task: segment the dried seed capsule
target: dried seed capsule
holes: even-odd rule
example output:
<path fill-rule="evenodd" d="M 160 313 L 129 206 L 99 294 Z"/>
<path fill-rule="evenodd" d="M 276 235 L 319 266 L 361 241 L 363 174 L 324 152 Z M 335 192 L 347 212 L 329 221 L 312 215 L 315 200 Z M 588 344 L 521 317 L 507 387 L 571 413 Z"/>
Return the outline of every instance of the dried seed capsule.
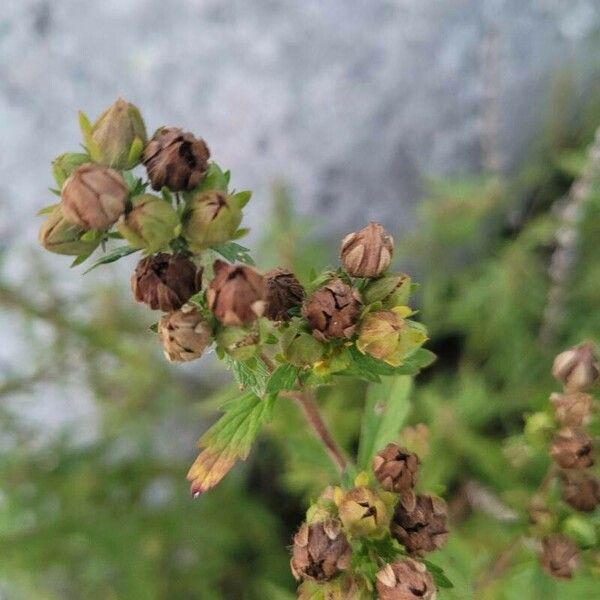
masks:
<path fill-rule="evenodd" d="M 144 194 L 132 198 L 132 209 L 120 218 L 117 228 L 126 240 L 133 246 L 137 248 L 142 248 L 148 252 L 156 252 L 168 246 L 169 242 L 177 236 L 177 229 L 179 225 L 179 218 L 172 206 L 161 198 L 150 194 Z"/>
<path fill-rule="evenodd" d="M 553 376 L 564 385 L 566 390 L 570 392 L 582 392 L 592 387 L 598 380 L 600 376 L 600 366 L 596 357 L 592 343 L 586 342 L 562 352 L 555 358 L 552 371 Z"/>
<path fill-rule="evenodd" d="M 110 168 L 94 164 L 84 164 L 76 169 L 65 182 L 61 191 L 63 214 L 67 220 L 81 229 L 86 230 L 105 230 L 115 223 L 125 211 L 128 192 L 125 182 L 118 172 Z"/>
<path fill-rule="evenodd" d="M 440 548 L 447 541 L 447 508 L 445 503 L 441 498 L 427 495 L 416 495 L 411 490 L 402 495 L 396 507 L 391 526 L 391 533 L 411 554 L 422 555 Z"/>
<path fill-rule="evenodd" d="M 350 233 L 342 240 L 340 253 L 343 266 L 348 274 L 354 277 L 366 277 L 371 278 L 380 276 L 390 265 L 394 246 L 393 239 L 380 224 L 373 222 L 357 232 Z"/>
<path fill-rule="evenodd" d="M 235 196 L 230 196 L 223 192 L 215 190 L 194 193 L 187 199 L 186 208 L 182 218 L 184 235 L 194 250 L 200 251 L 210 246 L 222 243 L 232 238 L 236 232 L 241 222 L 242 216 L 241 206 Z"/>
<path fill-rule="evenodd" d="M 207 298 L 209 307 L 221 323 L 228 326 L 240 326 L 254 321 L 264 313 L 266 302 L 266 289 L 263 277 L 253 269 L 247 266 L 239 265 L 231 265 L 219 260 L 214 263 L 215 276 L 207 291 Z"/>
<path fill-rule="evenodd" d="M 208 168 L 209 150 L 203 139 L 194 137 L 192 133 L 185 133 L 181 129 L 172 127 L 163 127 L 157 131 L 144 150 L 142 159 L 154 190 L 161 190 L 164 186 L 173 191 L 188 191 L 194 189 L 202 180 Z"/>
<path fill-rule="evenodd" d="M 302 304 L 305 296 L 305 290 L 292 272 L 283 268 L 275 268 L 265 274 L 265 281 L 267 289 L 267 302 L 266 315 L 270 320 L 277 321 L 286 321 L 290 319 L 289 310 Z"/>
<path fill-rule="evenodd" d="M 350 338 L 354 334 L 360 311 L 360 296 L 357 290 L 346 284 L 341 279 L 335 278 L 310 296 L 303 307 L 302 314 L 307 320 L 314 336 L 320 340 L 325 341 L 331 338 Z"/>
<path fill-rule="evenodd" d="M 540 560 L 541 565 L 547 574 L 557 579 L 571 579 L 578 566 L 579 560 L 578 550 L 574 542 L 567 536 L 560 534 L 554 534 L 544 538 L 542 541 Z"/>
<path fill-rule="evenodd" d="M 97 235 L 88 240 L 89 233 L 84 239 L 86 232 L 65 219 L 61 205 L 58 205 L 50 214 L 41 227 L 39 233 L 39 240 L 41 245 L 47 250 L 57 254 L 78 256 L 90 254 L 99 245 L 101 237 Z"/>
<path fill-rule="evenodd" d="M 590 420 L 593 408 L 593 397 L 586 393 L 578 392 L 564 394 L 554 393 L 550 396 L 550 401 L 553 407 L 555 417 L 562 425 L 575 427 L 587 424 Z"/>
<path fill-rule="evenodd" d="M 564 501 L 577 511 L 586 512 L 592 512 L 600 503 L 600 481 L 593 475 L 585 471 L 570 470 L 561 472 L 562 486 L 562 497 Z"/>
<path fill-rule="evenodd" d="M 554 461 L 561 467 L 565 469 L 588 468 L 594 464 L 593 444 L 591 439 L 583 430 L 576 428 L 567 428 L 560 431 L 553 439 L 550 449 L 550 454 Z"/>
<path fill-rule="evenodd" d="M 389 524 L 389 515 L 385 504 L 381 497 L 373 490 L 363 486 L 359 486 L 347 491 L 344 495 L 339 505 L 339 516 L 347 533 L 353 537 L 376 536 L 385 531 Z"/>
<path fill-rule="evenodd" d="M 432 576 L 427 570 L 424 564 L 409 558 L 406 558 L 384 566 L 377 574 L 376 581 L 378 596 L 379 600 L 434 600 L 436 596 L 436 588 Z"/>
<path fill-rule="evenodd" d="M 309 524 L 304 522 L 294 538 L 291 563 L 292 572 L 297 579 L 306 579 L 320 581 L 329 581 L 350 565 L 351 553 L 350 547 L 343 531 L 341 521 L 333 518 Z"/>
<path fill-rule="evenodd" d="M 373 470 L 378 480 L 384 489 L 390 492 L 400 493 L 414 487 L 417 478 L 419 465 L 419 459 L 417 455 L 391 442 L 373 458 Z"/>
<path fill-rule="evenodd" d="M 158 328 L 159 337 L 166 357 L 168 361 L 187 362 L 199 358 L 212 341 L 212 331 L 210 326 L 204 319 L 198 310 L 186 303 L 180 310 L 168 313 L 161 318 Z"/>
<path fill-rule="evenodd" d="M 136 301 L 145 303 L 153 310 L 159 309 L 165 312 L 169 312 L 179 309 L 201 288 L 202 270 L 198 270 L 193 262 L 184 256 L 161 253 L 144 258 L 139 262 L 131 279 L 132 290 Z"/>

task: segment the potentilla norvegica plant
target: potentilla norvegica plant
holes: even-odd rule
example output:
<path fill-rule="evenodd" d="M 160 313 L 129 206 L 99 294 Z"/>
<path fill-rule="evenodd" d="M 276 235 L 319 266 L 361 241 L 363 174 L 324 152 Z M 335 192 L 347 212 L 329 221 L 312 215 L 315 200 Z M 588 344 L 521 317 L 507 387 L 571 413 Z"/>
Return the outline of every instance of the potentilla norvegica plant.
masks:
<path fill-rule="evenodd" d="M 413 376 L 433 361 L 434 355 L 423 347 L 428 333 L 408 304 L 415 286 L 407 274 L 390 272 L 394 241 L 380 224 L 372 223 L 340 241 L 341 268 L 313 273 L 306 287 L 285 267 L 260 274 L 247 249 L 236 242 L 248 232 L 241 226 L 242 212 L 252 193 L 232 190 L 229 173 L 210 160 L 210 151 L 205 141 L 176 127 L 160 127 L 149 140 L 138 108 L 119 99 L 92 124 L 85 115 L 79 114 L 85 152 L 64 153 L 53 161 L 53 173 L 60 202 L 40 211 L 46 218 L 40 229 L 40 244 L 53 253 L 74 256 L 73 267 L 87 262 L 96 251 L 102 253 L 87 271 L 137 252 L 143 254 L 130 279 L 134 299 L 161 313 L 154 329 L 168 361 L 185 362 L 200 358 L 211 346 L 231 370 L 240 387 L 239 395 L 223 407 L 224 414 L 199 440 L 201 451 L 188 473 L 192 495 L 197 498 L 219 483 L 238 461 L 246 459 L 263 425 L 271 419 L 274 403 L 296 401 L 307 417 L 307 435 L 317 435 L 340 475 L 310 507 L 293 541 L 291 568 L 299 583 L 298 596 L 307 599 L 433 599 L 439 587 L 452 587 L 441 568 L 423 557 L 444 545 L 448 534 L 446 505 L 441 498 L 417 490 L 420 458 L 394 442 L 398 432 L 389 430 L 386 411 L 365 411 L 357 463 L 340 449 L 323 419 L 314 395 L 317 389 L 348 377 L 378 383 L 382 377 Z M 574 384 L 597 374 L 581 363 L 582 349 L 576 358 L 565 359 L 558 367 L 570 399 L 553 398 L 559 422 L 576 427 L 557 433 L 551 453 L 563 472 L 565 496 L 574 507 L 583 488 L 597 498 L 597 486 L 572 469 L 586 469 L 587 454 L 581 452 L 584 433 L 573 421 L 589 402 Z M 573 553 L 568 541 L 544 537 L 543 552 L 550 574 L 563 577 Z M 556 568 L 552 553 L 568 556 Z"/>

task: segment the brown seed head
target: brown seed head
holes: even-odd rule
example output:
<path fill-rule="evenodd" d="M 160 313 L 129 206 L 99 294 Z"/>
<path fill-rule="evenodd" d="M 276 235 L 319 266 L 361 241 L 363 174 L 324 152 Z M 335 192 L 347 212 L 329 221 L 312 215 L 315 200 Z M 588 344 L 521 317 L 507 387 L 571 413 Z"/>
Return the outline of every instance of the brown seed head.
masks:
<path fill-rule="evenodd" d="M 568 426 L 581 426 L 589 423 L 593 408 L 593 397 L 589 394 L 582 392 L 574 392 L 565 394 L 553 393 L 550 397 L 550 401 L 553 407 L 556 419 L 563 425 Z"/>
<path fill-rule="evenodd" d="M 70 222 L 83 230 L 105 230 L 115 223 L 125 211 L 128 192 L 125 182 L 118 172 L 110 168 L 95 164 L 87 163 L 77 168 L 66 180 L 61 190 L 63 216 Z"/>
<path fill-rule="evenodd" d="M 290 271 L 283 268 L 275 268 L 265 274 L 265 282 L 267 290 L 267 301 L 266 316 L 273 321 L 286 321 L 290 319 L 288 312 L 290 309 L 301 305 L 305 297 L 305 293 L 304 289 L 294 274 Z"/>
<path fill-rule="evenodd" d="M 193 262 L 184 256 L 160 253 L 142 259 L 138 264 L 131 278 L 131 285 L 134 297 L 136 301 L 148 304 L 151 309 L 169 312 L 179 309 L 192 296 L 200 290 L 202 278 L 202 269 L 198 270 Z"/>
<path fill-rule="evenodd" d="M 579 560 L 578 551 L 574 542 L 568 536 L 561 534 L 554 534 L 544 538 L 542 542 L 540 558 L 540 562 L 543 569 L 551 576 L 557 579 L 570 579 L 578 566 Z"/>
<path fill-rule="evenodd" d="M 311 524 L 303 523 L 294 538 L 291 563 L 292 572 L 297 580 L 306 579 L 320 581 L 329 581 L 350 565 L 351 550 L 345 535 L 342 530 L 342 523 L 337 519 L 331 518 L 323 521 L 317 522 Z"/>
<path fill-rule="evenodd" d="M 378 573 L 376 577 L 376 584 L 379 600 L 436 600 L 436 588 L 432 576 L 427 570 L 424 564 L 408 558 L 384 566 Z"/>
<path fill-rule="evenodd" d="M 562 486 L 562 496 L 564 501 L 577 511 L 586 512 L 592 512 L 600 503 L 600 481 L 593 475 L 585 471 L 570 470 L 561 472 Z"/>
<path fill-rule="evenodd" d="M 215 276 L 207 291 L 207 298 L 209 306 L 219 321 L 227 326 L 242 325 L 253 321 L 264 314 L 266 303 L 266 288 L 263 277 L 253 269 L 247 266 L 233 265 L 217 260 L 214 264 Z"/>
<path fill-rule="evenodd" d="M 356 277 L 367 277 L 371 278 L 380 276 L 389 267 L 394 247 L 393 239 L 380 224 L 373 222 L 357 232 L 350 233 L 342 240 L 340 253 L 343 266 L 349 275 Z"/>
<path fill-rule="evenodd" d="M 415 485 L 418 473 L 419 463 L 419 459 L 417 455 L 408 451 L 406 448 L 402 448 L 396 444 L 390 443 L 373 458 L 373 469 L 376 477 L 384 489 L 391 492 L 399 493 L 411 489 Z"/>
<path fill-rule="evenodd" d="M 561 353 L 555 358 L 552 371 L 553 376 L 564 385 L 565 389 L 570 392 L 582 392 L 592 387 L 598 380 L 600 376 L 600 366 L 597 358 L 595 354 L 593 344 L 589 342 L 585 342 Z"/>
<path fill-rule="evenodd" d="M 391 533 L 411 554 L 422 555 L 440 548 L 447 541 L 447 508 L 445 503 L 441 498 L 427 495 L 416 495 L 411 490 L 403 493 L 396 507 L 391 526 Z"/>
<path fill-rule="evenodd" d="M 154 191 L 166 187 L 173 191 L 189 191 L 196 187 L 202 180 L 208 168 L 208 160 L 210 156 L 210 152 L 204 140 L 178 128 L 170 127 L 163 127 L 157 131 L 144 150 L 142 160 L 147 170 Z"/>
<path fill-rule="evenodd" d="M 169 361 L 186 362 L 199 358 L 212 341 L 212 332 L 210 327 L 197 309 L 187 303 L 179 310 L 164 315 L 159 322 L 158 332 L 165 356 Z"/>
<path fill-rule="evenodd" d="M 594 464 L 594 459 L 593 444 L 591 439 L 581 428 L 565 428 L 554 436 L 550 449 L 550 454 L 554 461 L 562 468 L 567 469 L 588 468 Z"/>
<path fill-rule="evenodd" d="M 305 303 L 302 313 L 307 320 L 314 336 L 321 341 L 325 341 L 331 338 L 350 338 L 355 332 L 356 324 L 360 311 L 360 296 L 358 291 L 346 284 L 341 279 L 336 278 L 312 294 Z"/>

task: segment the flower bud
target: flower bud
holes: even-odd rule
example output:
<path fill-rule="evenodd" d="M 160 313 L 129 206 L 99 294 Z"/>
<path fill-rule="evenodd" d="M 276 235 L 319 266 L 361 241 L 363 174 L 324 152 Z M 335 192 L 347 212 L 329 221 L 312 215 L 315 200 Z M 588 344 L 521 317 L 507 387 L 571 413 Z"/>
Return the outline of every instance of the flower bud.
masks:
<path fill-rule="evenodd" d="M 115 170 L 99 165 L 89 163 L 78 167 L 64 183 L 61 194 L 64 217 L 73 224 L 84 230 L 94 229 L 99 230 L 109 229 L 125 211 L 128 192 L 125 182 L 120 174 Z"/>
<path fill-rule="evenodd" d="M 338 511 L 345 530 L 351 537 L 379 537 L 385 532 L 389 524 L 389 517 L 387 508 L 382 498 L 374 491 L 368 487 L 358 486 L 346 492 L 339 503 Z"/>
<path fill-rule="evenodd" d="M 384 308 L 392 309 L 397 306 L 403 306 L 407 305 L 412 289 L 411 279 L 408 275 L 399 273 L 388 274 L 378 279 L 369 282 L 363 293 L 364 304 L 367 305 L 377 302 L 381 302 Z"/>
<path fill-rule="evenodd" d="M 163 127 L 157 131 L 144 150 L 142 160 L 147 170 L 153 189 L 158 191 L 165 187 L 173 191 L 188 191 L 194 189 L 202 180 L 208 168 L 209 150 L 203 139 L 197 138 L 192 134 L 173 127 Z"/>
<path fill-rule="evenodd" d="M 384 566 L 377 574 L 376 581 L 378 596 L 379 600 L 435 600 L 436 594 L 436 588 L 432 577 L 423 563 L 418 562 L 409 558 L 406 558 Z"/>
<path fill-rule="evenodd" d="M 57 254 L 78 256 L 91 254 L 99 244 L 101 239 L 100 235 L 92 236 L 83 230 L 72 224 L 64 218 L 62 206 L 58 205 L 50 214 L 41 226 L 39 233 L 39 240 L 41 245 L 47 250 Z"/>
<path fill-rule="evenodd" d="M 299 367 L 310 366 L 320 360 L 324 353 L 324 348 L 322 344 L 310 334 L 292 325 L 283 332 L 281 339 L 281 345 L 282 353 L 286 360 L 295 366 Z"/>
<path fill-rule="evenodd" d="M 90 155 L 95 162 L 120 170 L 129 170 L 139 164 L 141 155 L 147 140 L 145 124 L 137 107 L 119 98 L 98 118 L 89 132 L 84 130 L 84 134 Z"/>
<path fill-rule="evenodd" d="M 62 188 L 63 184 L 72 173 L 80 166 L 90 162 L 90 156 L 84 153 L 65 153 L 58 156 L 52 163 L 52 170 L 54 178 L 58 186 Z"/>
<path fill-rule="evenodd" d="M 241 223 L 242 213 L 239 203 L 234 196 L 229 196 L 223 192 L 215 190 L 203 192 L 197 192 L 188 198 L 183 218 L 183 227 L 184 235 L 193 249 L 200 250 L 225 242 L 233 237 Z"/>
<path fill-rule="evenodd" d="M 198 270 L 193 262 L 184 256 L 160 253 L 142 259 L 138 264 L 131 279 L 131 285 L 135 301 L 146 303 L 153 311 L 159 309 L 165 312 L 170 312 L 180 308 L 201 288 L 202 270 Z"/>
<path fill-rule="evenodd" d="M 212 342 L 212 331 L 210 326 L 204 319 L 198 310 L 187 303 L 179 310 L 165 314 L 159 321 L 158 332 L 165 356 L 169 361 L 186 362 L 198 359 Z"/>
<path fill-rule="evenodd" d="M 307 320 L 314 336 L 321 341 L 326 341 L 331 338 L 350 338 L 354 334 L 360 311 L 360 296 L 357 290 L 344 283 L 341 279 L 335 278 L 312 294 L 308 299 L 303 308 L 302 313 Z"/>
<path fill-rule="evenodd" d="M 133 247 L 145 249 L 149 253 L 156 252 L 168 246 L 169 242 L 176 237 L 179 224 L 179 218 L 176 212 L 170 204 L 161 198 L 150 194 L 145 194 L 133 197 L 131 210 L 120 218 L 117 228 L 122 235 Z"/>
<path fill-rule="evenodd" d="M 373 470 L 377 479 L 386 491 L 398 493 L 405 491 L 414 487 L 417 478 L 419 465 L 419 459 L 417 455 L 391 442 L 373 458 Z"/>
<path fill-rule="evenodd" d="M 562 497 L 564 501 L 577 511 L 584 512 L 592 512 L 600 503 L 600 481 L 593 475 L 585 471 L 570 470 L 561 472 L 562 488 Z"/>
<path fill-rule="evenodd" d="M 366 315 L 360 324 L 356 344 L 357 348 L 364 354 L 368 354 L 395 367 L 402 365 L 406 357 L 419 347 L 428 339 L 424 328 L 421 324 L 402 318 L 411 312 L 408 307 L 397 307 L 391 310 L 373 312 Z"/>
<path fill-rule="evenodd" d="M 292 272 L 283 268 L 275 268 L 265 274 L 265 281 L 267 289 L 267 301 L 266 316 L 273 321 L 288 321 L 290 318 L 288 311 L 293 308 L 301 305 L 305 296 L 305 290 Z"/>
<path fill-rule="evenodd" d="M 401 497 L 396 507 L 391 526 L 391 533 L 411 554 L 422 555 L 440 548 L 447 541 L 447 508 L 445 503 L 441 498 L 427 495 L 416 495 L 411 491 L 407 491 Z"/>
<path fill-rule="evenodd" d="M 297 580 L 306 579 L 320 581 L 328 581 L 336 576 L 343 570 L 349 567 L 351 558 L 351 550 L 345 535 L 342 530 L 342 523 L 337 519 L 326 519 L 326 520 L 309 524 L 303 523 L 294 538 L 291 563 L 292 572 Z"/>
<path fill-rule="evenodd" d="M 247 266 L 233 265 L 217 260 L 214 264 L 214 270 L 215 276 L 207 291 L 207 299 L 209 307 L 221 323 L 228 326 L 238 326 L 252 322 L 264 314 L 266 302 L 266 288 L 263 277 L 253 269 Z"/>
<path fill-rule="evenodd" d="M 554 393 L 550 396 L 550 401 L 553 407 L 556 420 L 563 425 L 576 427 L 586 425 L 590 420 L 593 408 L 593 397 L 586 393 L 578 392 L 564 394 Z"/>
<path fill-rule="evenodd" d="M 579 563 L 579 557 L 577 548 L 572 539 L 562 534 L 554 534 L 543 538 L 542 543 L 540 561 L 542 567 L 547 574 L 556 579 L 571 579 Z"/>
<path fill-rule="evenodd" d="M 594 464 L 593 445 L 592 440 L 583 430 L 574 428 L 567 428 L 560 431 L 553 439 L 550 449 L 550 454 L 554 461 L 562 468 L 567 469 L 588 468 Z"/>
<path fill-rule="evenodd" d="M 343 266 L 347 273 L 354 277 L 366 277 L 371 278 L 380 276 L 389 267 L 394 247 L 393 239 L 380 224 L 373 222 L 357 232 L 349 234 L 342 240 L 340 253 Z"/>
<path fill-rule="evenodd" d="M 251 330 L 245 327 L 222 327 L 219 331 L 216 337 L 217 346 L 221 348 L 236 360 L 241 361 L 249 360 L 256 354 L 259 342 L 259 335 L 257 331 Z"/>
<path fill-rule="evenodd" d="M 592 343 L 586 342 L 561 353 L 555 358 L 552 371 L 553 376 L 564 385 L 566 390 L 570 392 L 581 392 L 590 388 L 597 382 L 600 375 L 600 366 L 596 357 Z"/>

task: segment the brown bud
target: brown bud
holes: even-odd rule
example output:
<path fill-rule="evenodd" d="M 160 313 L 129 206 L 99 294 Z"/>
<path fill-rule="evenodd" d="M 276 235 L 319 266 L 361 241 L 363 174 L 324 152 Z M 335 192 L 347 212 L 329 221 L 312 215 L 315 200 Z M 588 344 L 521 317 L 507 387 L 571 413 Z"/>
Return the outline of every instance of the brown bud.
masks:
<path fill-rule="evenodd" d="M 267 302 L 266 315 L 270 320 L 277 321 L 286 321 L 290 319 L 288 311 L 293 308 L 301 305 L 305 296 L 305 290 L 292 272 L 283 268 L 275 268 L 265 274 L 265 282 L 267 290 Z"/>
<path fill-rule="evenodd" d="M 212 341 L 212 332 L 210 326 L 204 319 L 198 310 L 190 304 L 186 304 L 179 310 L 165 314 L 160 320 L 158 328 L 159 337 L 166 357 L 168 361 L 187 362 L 199 358 Z"/>
<path fill-rule="evenodd" d="M 593 445 L 591 438 L 583 430 L 576 428 L 567 428 L 562 430 L 553 438 L 550 450 L 550 455 L 559 466 L 565 469 L 588 468 L 594 464 Z"/>
<path fill-rule="evenodd" d="M 147 170 L 154 191 L 166 187 L 173 191 L 185 191 L 194 189 L 202 180 L 208 168 L 208 160 L 210 156 L 210 152 L 204 140 L 178 128 L 170 127 L 163 127 L 157 131 L 144 150 L 142 160 Z"/>
<path fill-rule="evenodd" d="M 439 549 L 447 540 L 447 508 L 445 503 L 441 498 L 427 495 L 416 495 L 411 491 L 406 491 L 401 497 L 396 507 L 391 526 L 391 534 L 412 554 L 419 555 Z"/>
<path fill-rule="evenodd" d="M 596 357 L 592 343 L 586 342 L 560 353 L 555 359 L 553 365 L 552 374 L 558 381 L 564 385 L 566 390 L 572 392 L 579 392 L 584 391 L 590 388 L 597 382 L 600 375 L 600 366 Z"/>
<path fill-rule="evenodd" d="M 436 596 L 436 588 L 432 576 L 427 570 L 424 564 L 409 558 L 406 558 L 384 566 L 377 574 L 376 581 L 378 596 L 379 600 L 434 600 Z"/>
<path fill-rule="evenodd" d="M 320 340 L 325 341 L 331 338 L 349 338 L 354 334 L 358 317 L 360 312 L 360 296 L 358 291 L 346 284 L 341 279 L 336 278 L 312 294 L 304 305 L 302 313 L 307 320 L 314 336 Z"/>
<path fill-rule="evenodd" d="M 541 565 L 547 574 L 557 579 L 570 579 L 578 566 L 579 560 L 578 551 L 574 542 L 568 537 L 562 534 L 554 534 L 544 538 L 542 541 L 540 560 Z"/>
<path fill-rule="evenodd" d="M 553 393 L 550 397 L 550 401 L 553 407 L 555 416 L 557 421 L 566 426 L 582 426 L 589 422 L 593 408 L 593 397 L 587 393 L 579 392 L 574 392 L 565 394 Z"/>
<path fill-rule="evenodd" d="M 373 469 L 376 477 L 384 489 L 391 492 L 399 493 L 405 491 L 414 487 L 417 478 L 419 465 L 419 459 L 417 455 L 391 442 L 373 458 Z"/>
<path fill-rule="evenodd" d="M 61 191 L 63 215 L 71 223 L 84 230 L 105 230 L 115 223 L 125 211 L 128 194 L 128 189 L 121 175 L 116 171 L 110 168 L 95 164 L 88 163 L 77 168 L 66 180 Z"/>
<path fill-rule="evenodd" d="M 263 277 L 253 269 L 247 266 L 237 265 L 231 265 L 218 259 L 214 264 L 215 276 L 207 291 L 207 298 L 209 307 L 221 323 L 228 326 L 241 325 L 254 321 L 264 313 L 266 302 L 266 288 Z"/>
<path fill-rule="evenodd" d="M 131 278 L 131 287 L 136 301 L 148 304 L 151 309 L 167 312 L 173 311 L 178 309 L 200 290 L 202 278 L 202 269 L 198 270 L 193 262 L 184 256 L 160 253 L 142 259 L 138 264 Z"/>
<path fill-rule="evenodd" d="M 371 278 L 380 276 L 389 267 L 394 247 L 393 239 L 380 224 L 373 222 L 357 232 L 348 234 L 342 241 L 340 254 L 343 265 L 348 274 L 354 277 L 366 277 Z"/>
<path fill-rule="evenodd" d="M 351 550 L 345 535 L 342 530 L 342 523 L 337 519 L 333 518 L 311 524 L 303 523 L 294 538 L 291 563 L 292 572 L 297 579 L 307 579 L 319 581 L 329 581 L 350 565 Z"/>
<path fill-rule="evenodd" d="M 585 471 L 570 470 L 561 472 L 562 486 L 562 496 L 564 501 L 577 511 L 586 512 L 592 512 L 600 503 L 600 481 L 593 475 Z"/>

